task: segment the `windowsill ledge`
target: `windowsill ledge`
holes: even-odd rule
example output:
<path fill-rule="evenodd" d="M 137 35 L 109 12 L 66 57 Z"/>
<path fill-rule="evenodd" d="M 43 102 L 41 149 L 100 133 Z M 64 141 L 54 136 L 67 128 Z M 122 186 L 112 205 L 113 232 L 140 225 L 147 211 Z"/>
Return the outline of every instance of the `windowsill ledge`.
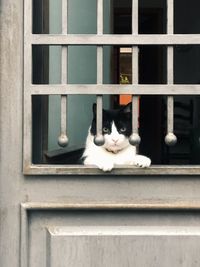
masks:
<path fill-rule="evenodd" d="M 128 166 L 124 165 L 123 167 L 115 167 L 112 171 L 108 172 L 104 172 L 93 166 L 75 165 L 48 165 L 44 164 L 40 165 L 35 165 L 34 164 L 24 167 L 23 173 L 26 175 L 101 175 L 106 176 L 115 175 L 119 176 L 121 175 L 125 176 L 136 175 L 200 175 L 200 165 L 153 165 L 147 168 L 140 168 L 132 166 Z"/>

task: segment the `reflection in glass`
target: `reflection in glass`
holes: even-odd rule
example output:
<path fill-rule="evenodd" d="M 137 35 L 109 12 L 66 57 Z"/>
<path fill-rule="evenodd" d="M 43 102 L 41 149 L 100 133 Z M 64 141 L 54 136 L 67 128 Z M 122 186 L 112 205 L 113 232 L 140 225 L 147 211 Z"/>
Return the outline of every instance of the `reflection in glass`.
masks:
<path fill-rule="evenodd" d="M 198 0 L 189 0 L 191 1 L 185 0 L 175 0 L 174 3 L 174 32 L 177 34 L 191 34 L 200 33 L 200 1 Z"/>
<path fill-rule="evenodd" d="M 176 84 L 200 84 L 200 63 L 199 65 L 200 59 L 200 46 L 198 45 L 183 45 L 181 46 L 176 46 L 174 49 L 174 80 Z"/>

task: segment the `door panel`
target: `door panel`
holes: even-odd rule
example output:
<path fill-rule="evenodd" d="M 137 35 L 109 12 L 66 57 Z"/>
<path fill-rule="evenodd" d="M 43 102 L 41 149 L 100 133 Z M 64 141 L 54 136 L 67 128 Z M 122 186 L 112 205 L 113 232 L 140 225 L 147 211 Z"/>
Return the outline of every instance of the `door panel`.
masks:
<path fill-rule="evenodd" d="M 158 266 L 191 266 L 192 262 L 190 257 L 188 258 L 184 251 L 191 251 L 190 255 L 195 260 L 193 266 L 198 266 L 200 263 L 199 249 L 200 241 L 199 234 L 199 228 L 185 227 L 139 227 L 141 226 L 133 227 L 128 226 L 120 227 L 115 227 L 111 226 L 107 227 L 85 227 L 57 227 L 48 229 L 48 233 L 49 237 L 47 245 L 49 249 L 47 256 L 52 267 L 75 267 L 86 267 L 91 266 L 102 267 L 141 266 L 139 267 L 147 266 L 151 267 Z"/>
<path fill-rule="evenodd" d="M 30 267 L 37 267 L 41 266 L 54 267 L 86 267 L 90 266 L 101 267 L 115 267 L 128 266 L 141 267 L 146 266 L 150 267 L 187 266 L 199 266 L 200 262 L 199 248 L 200 244 L 200 213 L 194 214 L 190 212 L 146 211 L 87 211 L 72 211 L 68 210 L 40 211 L 35 210 L 28 213 L 28 223 L 29 243 L 28 253 L 29 257 L 28 261 Z"/>

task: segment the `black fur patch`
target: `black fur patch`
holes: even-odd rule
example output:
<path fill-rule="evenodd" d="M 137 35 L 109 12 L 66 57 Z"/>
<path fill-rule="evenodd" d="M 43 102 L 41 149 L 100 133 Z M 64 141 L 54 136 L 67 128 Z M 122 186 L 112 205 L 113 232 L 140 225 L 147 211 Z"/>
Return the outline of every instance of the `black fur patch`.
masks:
<path fill-rule="evenodd" d="M 128 137 L 131 135 L 132 131 L 132 126 L 131 119 L 132 115 L 131 110 L 131 103 L 129 103 L 129 104 L 122 108 L 117 110 L 103 110 L 103 125 L 101 125 L 109 130 L 109 131 L 108 135 L 111 132 L 112 122 L 114 122 L 119 133 L 123 134 Z M 93 118 L 91 128 L 91 133 L 92 135 L 96 135 L 96 104 L 93 104 Z M 123 132 L 119 131 L 124 128 L 127 129 Z"/>

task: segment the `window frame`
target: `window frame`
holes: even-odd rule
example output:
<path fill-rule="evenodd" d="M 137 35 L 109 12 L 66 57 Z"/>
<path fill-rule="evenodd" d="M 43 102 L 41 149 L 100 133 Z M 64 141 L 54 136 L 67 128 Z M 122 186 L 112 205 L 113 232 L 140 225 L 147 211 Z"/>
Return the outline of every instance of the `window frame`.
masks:
<path fill-rule="evenodd" d="M 118 95 L 123 94 L 132 95 L 133 111 L 134 115 L 133 120 L 133 133 L 138 134 L 138 127 L 137 116 L 138 110 L 137 105 L 139 96 L 144 95 L 156 95 L 167 96 L 168 100 L 168 116 L 167 123 L 168 133 L 173 133 L 173 106 L 174 96 L 179 95 L 200 95 L 200 85 L 196 84 L 192 85 L 188 84 L 174 84 L 173 79 L 174 72 L 173 67 L 173 47 L 176 45 L 200 45 L 200 34 L 173 34 L 174 25 L 173 10 L 174 0 L 167 0 L 167 34 L 138 34 L 138 0 L 132 0 L 132 34 L 125 34 L 121 35 L 111 34 L 103 34 L 103 0 L 97 0 L 97 34 L 67 34 L 67 14 L 62 14 L 62 34 L 32 34 L 32 0 L 24 0 L 24 125 L 23 174 L 28 175 L 101 175 L 105 173 L 94 167 L 79 165 L 68 165 L 32 164 L 32 96 L 55 95 L 61 95 L 61 134 L 66 135 L 67 128 L 66 121 L 66 111 L 67 95 L 72 94 L 93 94 L 97 96 L 97 132 L 101 136 L 102 114 L 102 95 Z M 77 85 L 67 84 L 67 49 L 68 45 L 93 45 L 97 46 L 97 84 L 83 85 Z M 124 45 L 132 46 L 132 65 L 134 70 L 132 74 L 132 85 L 104 85 L 102 81 L 103 66 L 102 59 L 103 52 L 102 49 L 103 45 Z M 32 84 L 32 45 L 62 45 L 62 80 L 61 84 L 46 85 L 42 84 Z M 138 84 L 138 45 L 162 45 L 167 46 L 167 84 L 146 85 Z M 189 165 L 185 166 L 179 165 L 157 165 L 146 168 L 139 168 L 126 165 L 115 168 L 105 175 L 200 175 L 200 165 Z M 62 0 L 62 10 L 67 10 L 67 0 Z"/>

